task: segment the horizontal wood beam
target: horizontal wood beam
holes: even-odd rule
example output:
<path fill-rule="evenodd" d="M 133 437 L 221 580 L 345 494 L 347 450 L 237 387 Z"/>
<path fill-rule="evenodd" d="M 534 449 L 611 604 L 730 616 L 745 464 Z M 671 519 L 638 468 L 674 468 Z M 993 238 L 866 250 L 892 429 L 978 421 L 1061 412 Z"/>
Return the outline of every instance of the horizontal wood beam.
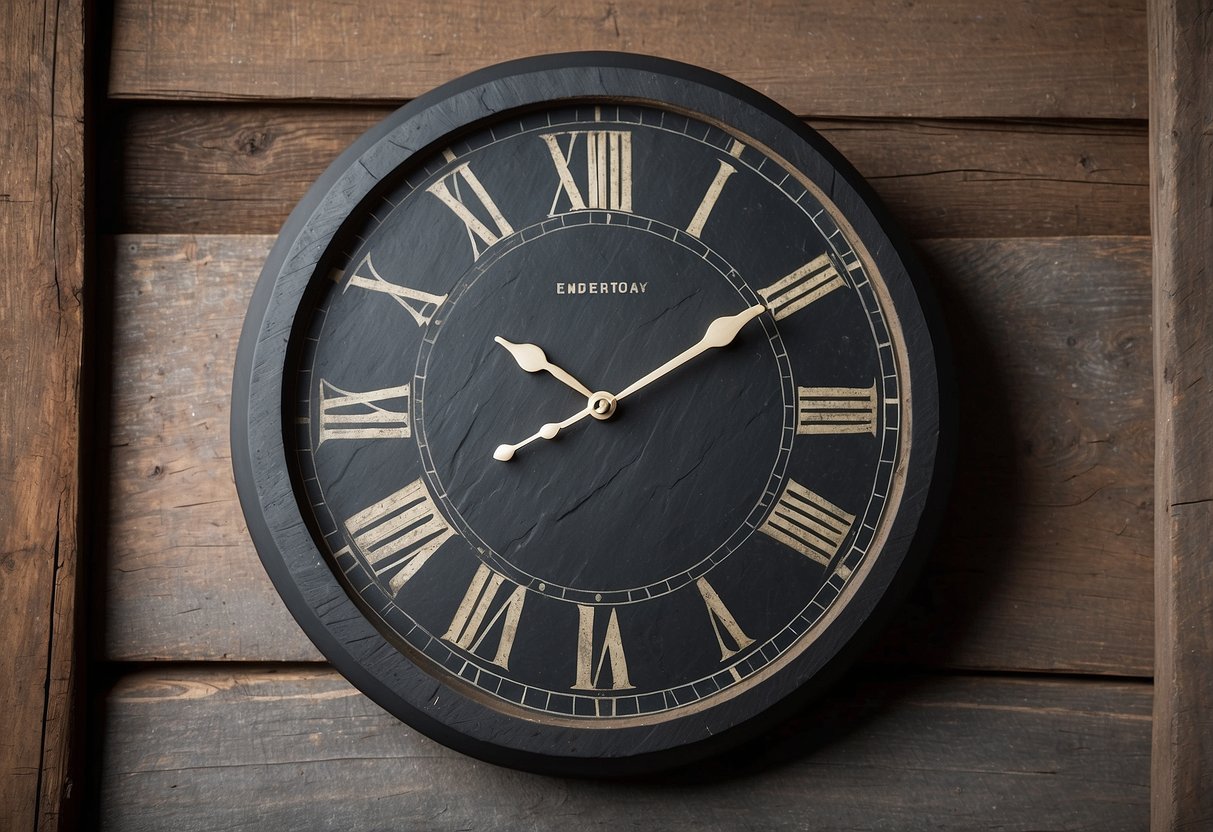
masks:
<path fill-rule="evenodd" d="M 1149 233 L 1148 154 L 1145 124 L 817 119 L 809 122 L 855 164 L 909 234 L 919 238 L 1098 235 L 1145 235 Z M 111 158 L 122 160 L 105 192 L 112 205 L 102 214 L 110 233 L 276 233 L 294 205 L 338 153 L 393 109 L 381 106 L 143 104 L 130 106 L 110 124 Z"/>
<path fill-rule="evenodd" d="M 1152 410 L 1150 396 L 1149 241 L 1139 238 L 930 240 L 920 246 L 953 328 L 962 399 L 962 444 L 956 496 L 944 522 L 944 541 L 910 605 L 877 653 L 883 660 L 944 667 L 1035 670 L 1149 676 L 1152 666 Z M 313 660 L 319 657 L 278 601 L 247 537 L 232 484 L 227 434 L 230 373 L 244 308 L 272 239 L 265 236 L 125 236 L 113 239 L 116 332 L 106 654 L 117 660 Z"/>
<path fill-rule="evenodd" d="M 405 100 L 468 71 L 504 60 L 553 50 L 620 50 L 671 57 L 723 72 L 761 90 L 799 114 L 862 116 L 964 117 L 1143 118 L 1146 109 L 1145 16 L 1140 0 L 1109 0 L 1094 7 L 1054 0 L 947 0 L 891 6 L 879 0 L 807 4 L 794 0 L 757 3 L 722 0 L 605 3 L 577 0 L 547 6 L 453 0 L 404 3 L 252 0 L 221 4 L 200 0 L 117 0 L 109 94 L 115 98 L 221 100 Z"/>
<path fill-rule="evenodd" d="M 107 700 L 107 743 L 102 768 L 104 828 L 170 828 L 184 832 L 254 828 L 281 829 L 422 828 L 439 831 L 495 826 L 531 830 L 692 828 L 709 832 L 754 828 L 767 830 L 976 829 L 981 828 L 1139 830 L 1147 823 L 1150 713 L 1149 684 L 952 677 L 852 678 L 815 705 L 757 742 L 680 774 L 613 783 L 543 777 L 483 764 L 448 750 L 395 721 L 328 668 L 240 669 L 209 668 L 145 670 L 119 679 Z"/>
<path fill-rule="evenodd" d="M 1207 0 L 1152 0 L 1150 7 L 1152 217 L 1154 225 L 1154 325 L 1157 444 L 1156 584 L 1157 636 L 1152 828 L 1157 831 L 1194 832 L 1213 828 L 1213 168 L 1213 17 Z"/>

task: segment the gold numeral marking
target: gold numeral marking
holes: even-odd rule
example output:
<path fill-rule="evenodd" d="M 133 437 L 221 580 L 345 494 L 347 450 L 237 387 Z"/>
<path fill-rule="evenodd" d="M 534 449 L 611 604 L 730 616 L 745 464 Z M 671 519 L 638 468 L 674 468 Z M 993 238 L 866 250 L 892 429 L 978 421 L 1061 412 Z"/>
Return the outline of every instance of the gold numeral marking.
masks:
<path fill-rule="evenodd" d="M 486 190 L 467 163 L 463 163 L 427 189 L 444 203 L 465 224 L 475 259 L 479 258 L 483 252 L 478 240 L 487 248 L 514 231 Z M 486 223 L 476 216 L 465 201 L 461 192 L 461 179 L 471 191 L 471 195 L 478 202 L 481 212 L 487 215 L 495 230 L 491 230 Z"/>
<path fill-rule="evenodd" d="M 823 254 L 773 284 L 757 291 L 777 320 L 788 316 L 800 310 L 834 290 L 843 287 L 845 283 L 826 254 Z"/>
<path fill-rule="evenodd" d="M 356 439 L 407 438 L 411 435 L 408 410 L 409 384 L 365 392 L 349 392 L 321 378 L 319 388 L 319 405 L 320 425 L 318 446 L 330 439 Z M 401 400 L 401 410 L 389 409 L 385 404 L 397 399 Z"/>
<path fill-rule="evenodd" d="M 821 387 L 798 387 L 798 411 L 797 434 L 876 434 L 877 412 L 877 396 L 875 380 L 869 388 Z"/>
<path fill-rule="evenodd" d="M 455 534 L 439 513 L 422 481 L 418 479 L 380 501 L 357 513 L 346 521 L 346 526 L 352 538 L 378 577 L 389 576 L 389 588 L 394 595 L 415 574 L 444 542 Z"/>
<path fill-rule="evenodd" d="M 718 200 L 728 178 L 736 172 L 736 167 L 720 159 L 718 169 L 691 221 L 686 229 L 687 233 L 697 238 L 701 235 L 703 229 Z M 729 152 L 732 157 L 739 158 L 745 147 L 741 142 L 733 141 Z"/>
<path fill-rule="evenodd" d="M 836 554 L 854 522 L 854 516 L 794 481 L 789 479 L 773 510 L 759 530 L 819 563 L 828 567 L 831 558 Z"/>
<path fill-rule="evenodd" d="M 594 623 L 596 606 L 578 605 L 579 621 L 576 669 L 576 682 L 572 689 L 585 690 L 601 690 L 599 684 L 605 664 L 608 660 L 611 679 L 610 689 L 625 689 L 633 687 L 629 681 L 627 664 L 621 640 L 617 611 L 612 607 L 607 624 L 604 643 L 595 663 L 594 658 Z"/>
<path fill-rule="evenodd" d="M 516 586 L 490 618 L 491 606 L 505 577 L 480 564 L 466 593 L 448 629 L 443 638 L 470 652 L 476 652 L 499 620 L 504 619 L 496 653 L 492 662 L 508 670 L 508 664 L 526 594 L 525 587 Z"/>
<path fill-rule="evenodd" d="M 559 186 L 553 199 L 549 215 L 557 214 L 562 195 L 567 198 L 571 211 L 590 209 L 605 209 L 632 212 L 632 145 L 630 131 L 601 131 L 570 131 L 541 135 L 549 150 L 559 178 Z M 576 182 L 571 165 L 579 149 L 584 153 L 587 186 L 584 193 Z"/>
<path fill-rule="evenodd" d="M 754 640 L 745 634 L 732 614 L 724 604 L 717 593 L 704 577 L 697 579 L 696 585 L 705 602 L 713 630 L 721 652 L 721 662 L 726 660 L 752 644 Z M 723 635 L 728 635 L 733 647 L 727 645 Z"/>
<path fill-rule="evenodd" d="M 346 285 L 346 290 L 350 285 L 387 294 L 408 311 L 419 326 L 427 325 L 447 296 L 434 294 L 402 286 L 385 280 L 374 267 L 370 254 L 366 254 Z M 432 307 L 427 314 L 426 307 Z"/>

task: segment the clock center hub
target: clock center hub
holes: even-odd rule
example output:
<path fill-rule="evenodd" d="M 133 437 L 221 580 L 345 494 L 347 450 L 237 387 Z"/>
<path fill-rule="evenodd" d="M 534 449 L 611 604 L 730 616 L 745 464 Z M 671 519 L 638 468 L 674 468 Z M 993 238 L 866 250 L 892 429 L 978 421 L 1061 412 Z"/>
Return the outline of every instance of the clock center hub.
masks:
<path fill-rule="evenodd" d="M 590 415 L 599 420 L 608 420 L 614 415 L 617 405 L 617 400 L 612 394 L 600 391 L 592 395 L 589 400 Z"/>

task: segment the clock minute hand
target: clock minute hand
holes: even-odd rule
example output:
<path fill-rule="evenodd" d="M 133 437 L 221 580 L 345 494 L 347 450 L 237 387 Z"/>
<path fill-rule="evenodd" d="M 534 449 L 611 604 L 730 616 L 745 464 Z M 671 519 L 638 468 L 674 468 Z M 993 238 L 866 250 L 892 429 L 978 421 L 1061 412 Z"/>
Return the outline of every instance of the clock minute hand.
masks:
<path fill-rule="evenodd" d="M 507 349 L 520 367 L 524 370 L 531 373 L 546 371 L 558 380 L 588 399 L 593 395 L 592 391 L 566 371 L 550 362 L 542 349 L 536 345 L 528 343 L 513 343 L 499 336 L 494 338 L 497 343 Z"/>
<path fill-rule="evenodd" d="M 723 347 L 731 343 L 746 324 L 766 310 L 765 306 L 757 304 L 735 315 L 719 317 L 710 323 L 703 337 L 694 345 L 655 369 L 623 390 L 615 396 L 616 401 L 621 400 L 667 374 L 711 348 Z"/>

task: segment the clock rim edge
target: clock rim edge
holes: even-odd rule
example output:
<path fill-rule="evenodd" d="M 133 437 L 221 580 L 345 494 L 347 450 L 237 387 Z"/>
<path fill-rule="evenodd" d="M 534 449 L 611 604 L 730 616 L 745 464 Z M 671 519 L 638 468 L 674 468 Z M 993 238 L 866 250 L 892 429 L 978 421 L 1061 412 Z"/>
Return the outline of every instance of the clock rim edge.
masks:
<path fill-rule="evenodd" d="M 955 416 L 950 356 L 934 295 L 903 236 L 864 181 L 829 143 L 783 107 L 736 81 L 701 68 L 660 58 L 611 52 L 577 52 L 525 58 L 491 66 L 443 85 L 405 105 L 361 136 L 319 177 L 289 216 L 270 253 L 251 299 L 238 347 L 232 398 L 232 460 L 241 506 L 260 559 L 292 616 L 322 653 L 352 683 L 388 711 L 439 742 L 487 761 L 535 771 L 565 774 L 635 774 L 689 762 L 736 743 L 777 722 L 828 687 L 859 654 L 906 593 L 933 539 L 950 479 Z M 305 595 L 299 576 L 317 567 L 337 584 L 325 559 L 291 570 L 268 518 L 257 472 L 254 421 L 267 417 L 250 409 L 255 379 L 264 369 L 264 347 L 281 338 L 283 358 L 299 306 L 296 302 L 284 327 L 265 333 L 273 297 L 298 250 L 303 233 L 318 221 L 326 199 L 349 173 L 363 164 L 383 140 L 403 126 L 439 112 L 441 106 L 475 90 L 495 91 L 556 73 L 564 80 L 576 69 L 604 69 L 628 75 L 638 87 L 656 86 L 645 100 L 661 107 L 683 107 L 702 118 L 716 115 L 683 102 L 697 92 L 730 99 L 766 116 L 803 142 L 844 182 L 841 190 L 831 186 L 827 195 L 838 205 L 840 195 L 851 203 L 838 209 L 854 225 L 856 212 L 868 222 L 900 268 L 897 290 L 884 281 L 899 316 L 907 363 L 912 363 L 913 416 L 902 504 L 890 523 L 888 540 L 846 609 L 861 609 L 853 627 L 836 626 L 821 634 L 826 658 L 801 682 L 719 733 L 679 738 L 663 747 L 636 754 L 585 756 L 512 747 L 456 730 L 392 689 L 336 635 Z M 523 104 L 495 108 L 480 101 L 484 111 L 476 118 L 447 128 L 411 150 L 387 171 L 449 139 L 451 134 Z M 560 728 L 561 732 L 617 737 L 639 730 L 678 734 L 692 713 L 640 729 Z M 325 251 L 333 234 L 381 180 L 373 177 L 366 190 L 348 199 L 331 232 L 310 242 Z M 769 679 L 741 695 L 747 702 L 792 677 L 790 665 L 776 678 Z M 580 98 L 626 97 L 618 90 L 583 90 Z M 278 375 L 276 390 L 281 412 L 283 360 L 264 370 Z M 273 460 L 280 478 L 290 479 L 285 454 Z M 681 83 L 682 100 L 675 101 L 663 82 Z M 443 684 L 422 668 L 414 668 L 434 686 Z M 536 103 L 557 103 L 560 99 L 538 95 Z M 856 237 L 871 246 L 872 229 Z M 503 719 L 518 719 L 475 703 Z M 339 585 L 344 602 L 358 608 Z M 906 310 L 919 313 L 911 322 L 904 318 Z M 728 702 L 703 709 L 714 714 Z M 918 515 L 906 531 L 907 514 Z M 802 172 L 804 166 L 789 158 L 789 164 Z"/>

